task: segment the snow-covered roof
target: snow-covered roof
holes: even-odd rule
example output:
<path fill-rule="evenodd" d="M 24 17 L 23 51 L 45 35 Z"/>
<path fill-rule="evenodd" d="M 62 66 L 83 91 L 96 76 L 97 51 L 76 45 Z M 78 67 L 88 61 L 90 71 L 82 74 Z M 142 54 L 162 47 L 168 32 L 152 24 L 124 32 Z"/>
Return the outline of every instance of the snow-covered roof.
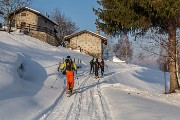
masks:
<path fill-rule="evenodd" d="M 27 7 L 24 8 L 27 9 L 28 9 L 39 14 L 42 14 L 40 12 L 31 8 Z"/>
<path fill-rule="evenodd" d="M 65 40 L 69 40 L 69 39 L 81 34 L 86 33 L 92 34 L 93 35 L 101 39 L 102 41 L 103 39 L 103 42 L 106 46 L 107 44 L 107 38 L 101 35 L 91 31 L 87 30 L 82 30 L 82 31 L 75 33 L 74 33 L 70 35 L 65 36 L 64 38 Z"/>
<path fill-rule="evenodd" d="M 23 7 L 19 9 L 18 9 L 10 14 L 10 16 L 15 12 L 16 13 L 20 12 L 24 10 L 27 10 L 32 12 L 43 17 L 44 18 L 48 20 L 56 25 L 57 25 L 57 23 L 53 21 L 48 17 L 42 14 L 38 11 L 28 7 Z"/>

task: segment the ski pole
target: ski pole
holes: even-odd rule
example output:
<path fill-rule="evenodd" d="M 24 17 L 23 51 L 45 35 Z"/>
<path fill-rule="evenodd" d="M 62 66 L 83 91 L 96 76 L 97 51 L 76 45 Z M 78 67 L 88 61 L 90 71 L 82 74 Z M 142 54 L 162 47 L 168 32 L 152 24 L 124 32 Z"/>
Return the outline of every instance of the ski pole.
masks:
<path fill-rule="evenodd" d="M 52 89 L 57 80 L 60 74 L 59 73 L 56 79 L 51 87 Z"/>
<path fill-rule="evenodd" d="M 78 84 L 79 85 L 78 77 L 76 77 Z"/>

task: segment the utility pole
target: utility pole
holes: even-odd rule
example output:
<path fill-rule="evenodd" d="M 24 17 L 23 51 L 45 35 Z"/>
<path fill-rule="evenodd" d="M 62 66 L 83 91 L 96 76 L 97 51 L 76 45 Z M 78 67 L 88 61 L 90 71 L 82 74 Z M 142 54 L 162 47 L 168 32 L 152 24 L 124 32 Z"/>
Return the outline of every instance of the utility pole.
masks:
<path fill-rule="evenodd" d="M 166 90 L 167 86 L 166 77 L 166 72 L 167 72 L 169 68 L 168 65 L 168 61 L 166 56 L 165 60 L 164 69 L 164 86 L 165 94 L 167 94 L 167 88 Z"/>

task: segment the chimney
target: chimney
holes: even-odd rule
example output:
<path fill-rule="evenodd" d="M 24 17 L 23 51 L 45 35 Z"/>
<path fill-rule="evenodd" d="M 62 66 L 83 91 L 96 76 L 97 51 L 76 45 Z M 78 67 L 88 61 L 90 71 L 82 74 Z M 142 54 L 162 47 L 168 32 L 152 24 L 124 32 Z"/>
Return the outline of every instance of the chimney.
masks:
<path fill-rule="evenodd" d="M 96 29 L 96 34 L 100 34 L 100 30 L 97 26 Z"/>
<path fill-rule="evenodd" d="M 48 17 L 48 15 L 49 14 L 45 13 L 45 16 Z"/>

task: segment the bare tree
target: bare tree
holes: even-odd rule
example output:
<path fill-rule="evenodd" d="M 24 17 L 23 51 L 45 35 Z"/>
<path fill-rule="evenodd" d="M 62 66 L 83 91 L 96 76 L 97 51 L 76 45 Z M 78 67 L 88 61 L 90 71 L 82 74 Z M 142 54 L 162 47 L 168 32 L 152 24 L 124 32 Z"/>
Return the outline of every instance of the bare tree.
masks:
<path fill-rule="evenodd" d="M 167 50 L 168 48 L 165 42 L 163 41 L 162 40 L 160 47 L 160 54 L 158 60 L 157 60 L 159 67 L 160 70 L 165 72 L 169 72 L 168 68 L 169 64 L 168 65 L 169 61 L 168 52 Z"/>
<path fill-rule="evenodd" d="M 171 66 L 170 63 L 170 59 L 172 59 L 172 56 L 168 54 L 170 54 L 170 50 L 168 48 L 170 44 L 169 43 L 168 38 L 168 34 L 162 32 L 155 29 L 152 29 L 148 31 L 144 37 L 138 36 L 136 36 L 136 39 L 138 39 L 137 44 L 138 42 L 139 48 L 140 48 L 144 51 L 149 52 L 147 53 L 157 57 L 156 58 L 157 62 L 159 65 L 160 70 L 167 72 L 169 72 Z M 175 43 L 174 48 L 176 48 L 175 52 L 176 54 L 175 59 L 173 58 L 174 59 L 176 64 L 175 65 L 175 76 L 177 81 L 179 81 L 180 80 L 179 77 L 179 60 L 178 60 L 180 56 L 179 55 L 179 49 L 180 47 L 179 42 L 179 38 L 180 32 L 178 29 L 176 32 L 176 39 L 177 39 Z M 155 58 L 154 56 L 153 58 Z"/>
<path fill-rule="evenodd" d="M 104 54 L 103 52 L 103 58 L 106 59 L 112 58 L 114 55 L 114 50 L 113 49 L 114 45 L 113 47 L 114 44 L 113 37 L 109 35 L 110 36 L 106 35 L 105 35 L 107 39 L 107 45 L 104 46 L 103 48 L 104 48 L 103 50 Z"/>
<path fill-rule="evenodd" d="M 51 15 L 53 20 L 58 24 L 58 25 L 57 29 L 56 27 L 58 36 L 60 39 L 60 41 L 58 41 L 60 45 L 63 45 L 64 40 L 63 40 L 66 35 L 69 35 L 75 32 L 79 29 L 74 22 L 71 21 L 71 19 L 66 17 L 60 10 L 56 8 L 52 13 L 52 15 Z"/>
<path fill-rule="evenodd" d="M 115 44 L 114 49 L 114 51 L 117 57 L 121 59 L 128 60 L 126 59 L 131 59 L 133 54 L 133 51 L 132 46 L 128 38 L 127 34 L 122 34 L 120 38 L 121 39 L 119 39 L 117 44 Z"/>
<path fill-rule="evenodd" d="M 12 19 L 10 18 L 10 14 L 17 10 L 17 9 L 28 6 L 32 1 L 33 0 L 0 0 L 0 9 L 3 13 L 3 18 L 5 21 L 7 29 L 7 32 L 10 33 Z"/>

